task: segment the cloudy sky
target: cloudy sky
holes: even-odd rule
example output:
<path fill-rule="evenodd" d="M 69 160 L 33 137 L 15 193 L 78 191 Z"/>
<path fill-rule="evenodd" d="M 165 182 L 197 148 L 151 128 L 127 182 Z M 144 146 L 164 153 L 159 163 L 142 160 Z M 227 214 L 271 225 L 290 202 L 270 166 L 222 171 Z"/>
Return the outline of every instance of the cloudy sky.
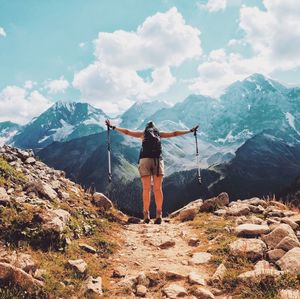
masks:
<path fill-rule="evenodd" d="M 115 115 L 125 110 L 135 101 L 163 100 L 172 103 L 182 100 L 191 93 L 196 93 L 218 97 L 228 85 L 253 73 L 262 73 L 287 85 L 300 86 L 300 0 L 151 0 L 78 0 L 68 1 L 54 0 L 48 1 L 26 0 L 0 0 L 0 121 L 11 120 L 23 124 L 46 109 L 57 100 L 66 101 L 84 101 L 102 109 L 109 114 Z"/>

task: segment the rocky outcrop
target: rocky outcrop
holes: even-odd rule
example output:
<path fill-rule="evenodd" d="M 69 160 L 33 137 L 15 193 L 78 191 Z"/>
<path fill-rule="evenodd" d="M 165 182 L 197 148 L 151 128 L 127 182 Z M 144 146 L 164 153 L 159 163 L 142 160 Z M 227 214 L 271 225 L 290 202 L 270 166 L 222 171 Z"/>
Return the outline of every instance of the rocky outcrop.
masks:
<path fill-rule="evenodd" d="M 228 194 L 224 192 L 220 194 L 216 197 L 205 200 L 201 206 L 200 209 L 201 212 L 212 212 L 229 204 L 229 198 Z"/>

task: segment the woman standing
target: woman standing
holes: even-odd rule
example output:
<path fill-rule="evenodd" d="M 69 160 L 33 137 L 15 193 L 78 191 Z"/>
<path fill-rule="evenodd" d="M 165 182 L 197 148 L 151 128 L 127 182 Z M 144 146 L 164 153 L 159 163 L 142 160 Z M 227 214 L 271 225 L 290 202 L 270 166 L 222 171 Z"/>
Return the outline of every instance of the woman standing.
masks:
<path fill-rule="evenodd" d="M 161 138 L 169 138 L 187 134 L 193 132 L 198 129 L 198 125 L 189 130 L 185 130 L 169 132 L 159 132 L 151 120 L 146 126 L 145 131 L 134 131 L 119 127 L 113 126 L 109 120 L 106 120 L 106 125 L 115 130 L 123 134 L 142 139 L 142 147 L 140 152 L 138 169 L 141 177 L 143 189 L 143 201 L 144 219 L 144 223 L 149 223 L 150 219 L 149 210 L 150 206 L 151 184 L 151 178 L 153 178 L 153 185 L 156 208 L 156 218 L 154 222 L 156 224 L 161 224 L 162 220 L 162 207 L 163 201 L 162 184 L 164 173 L 164 162 L 162 156 Z"/>

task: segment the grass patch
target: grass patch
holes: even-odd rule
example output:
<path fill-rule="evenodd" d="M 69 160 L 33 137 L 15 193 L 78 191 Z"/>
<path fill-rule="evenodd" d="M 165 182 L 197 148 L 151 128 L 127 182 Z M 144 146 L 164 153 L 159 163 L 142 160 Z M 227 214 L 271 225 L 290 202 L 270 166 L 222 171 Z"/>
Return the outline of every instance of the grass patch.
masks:
<path fill-rule="evenodd" d="M 11 183 L 11 181 L 18 182 L 22 182 L 22 183 L 26 182 L 26 178 L 24 174 L 22 172 L 18 171 L 12 166 L 2 157 L 0 157 L 0 186 L 6 186 L 10 187 Z"/>

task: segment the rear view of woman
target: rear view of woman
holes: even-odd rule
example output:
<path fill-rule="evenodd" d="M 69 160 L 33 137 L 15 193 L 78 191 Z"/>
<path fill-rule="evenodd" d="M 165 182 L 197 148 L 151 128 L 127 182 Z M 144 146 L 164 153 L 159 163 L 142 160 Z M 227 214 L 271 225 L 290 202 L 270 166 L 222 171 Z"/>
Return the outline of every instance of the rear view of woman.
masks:
<path fill-rule="evenodd" d="M 164 162 L 162 156 L 161 138 L 169 138 L 187 134 L 193 132 L 198 129 L 198 125 L 189 130 L 185 130 L 169 132 L 159 132 L 152 121 L 148 123 L 144 131 L 134 131 L 119 127 L 113 126 L 109 120 L 106 120 L 106 125 L 115 130 L 123 134 L 142 139 L 142 147 L 140 152 L 138 169 L 141 177 L 143 189 L 143 201 L 144 223 L 150 223 L 150 217 L 149 213 L 151 193 L 151 177 L 153 180 L 153 188 L 156 206 L 156 218 L 154 222 L 156 224 L 161 224 L 162 220 L 162 207 L 163 201 L 162 184 L 164 173 Z"/>

